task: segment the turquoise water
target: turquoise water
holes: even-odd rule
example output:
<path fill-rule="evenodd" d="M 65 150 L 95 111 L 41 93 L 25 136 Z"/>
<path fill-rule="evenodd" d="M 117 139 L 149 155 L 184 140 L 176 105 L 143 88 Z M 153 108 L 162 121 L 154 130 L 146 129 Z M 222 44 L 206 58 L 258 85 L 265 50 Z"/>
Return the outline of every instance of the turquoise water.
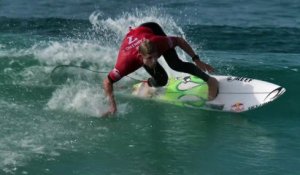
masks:
<path fill-rule="evenodd" d="M 94 1 L 90 0 L 78 1 L 31 1 L 1 0 L 0 5 L 0 131 L 0 174 L 33 174 L 66 175 L 83 174 L 87 175 L 110 174 L 146 175 L 179 174 L 198 175 L 225 174 L 263 174 L 282 175 L 299 174 L 300 154 L 300 112 L 298 103 L 300 78 L 299 70 L 300 64 L 299 38 L 300 34 L 300 6 L 297 1 L 289 0 L 285 1 L 275 0 L 263 2 L 257 0 L 245 2 L 235 0 L 225 1 L 177 1 L 169 2 L 153 1 L 149 2 L 129 1 Z M 54 67 L 63 64 L 70 64 L 87 68 L 95 71 L 108 72 L 114 65 L 120 42 L 130 26 L 135 26 L 148 21 L 154 21 L 160 23 L 168 34 L 186 37 L 203 60 L 214 66 L 218 75 L 234 75 L 264 80 L 278 84 L 286 88 L 287 92 L 277 100 L 261 108 L 241 114 L 222 113 L 198 110 L 132 98 L 128 95 L 130 88 L 136 81 L 126 77 L 115 85 L 116 96 L 119 108 L 115 117 L 106 120 L 98 116 L 107 109 L 107 102 L 104 97 L 101 82 L 106 75 L 75 68 L 60 68 L 51 74 Z M 144 79 L 148 77 L 144 70 L 140 70 L 130 76 L 137 79 Z M 182 59 L 191 59 L 179 50 L 179 54 Z M 169 74 L 177 74 L 165 66 Z"/>

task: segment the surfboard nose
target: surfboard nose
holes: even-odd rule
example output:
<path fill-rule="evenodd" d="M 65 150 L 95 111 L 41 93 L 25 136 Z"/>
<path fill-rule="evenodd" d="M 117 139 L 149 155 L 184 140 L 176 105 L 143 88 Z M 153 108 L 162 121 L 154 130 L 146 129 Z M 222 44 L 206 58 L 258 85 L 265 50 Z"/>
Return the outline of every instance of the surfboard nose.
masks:
<path fill-rule="evenodd" d="M 286 89 L 283 87 L 279 87 L 277 88 L 272 91 L 265 97 L 264 102 L 270 102 L 276 99 L 282 95 L 286 92 Z"/>

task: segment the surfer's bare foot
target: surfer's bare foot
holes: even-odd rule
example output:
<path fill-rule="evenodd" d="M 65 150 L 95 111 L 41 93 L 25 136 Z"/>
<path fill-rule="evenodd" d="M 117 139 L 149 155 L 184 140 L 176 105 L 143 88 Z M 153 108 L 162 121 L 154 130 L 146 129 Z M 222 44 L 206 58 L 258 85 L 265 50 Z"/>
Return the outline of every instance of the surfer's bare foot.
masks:
<path fill-rule="evenodd" d="M 209 101 L 215 99 L 218 94 L 218 82 L 216 78 L 212 77 L 211 76 L 207 82 L 209 88 L 208 99 Z"/>

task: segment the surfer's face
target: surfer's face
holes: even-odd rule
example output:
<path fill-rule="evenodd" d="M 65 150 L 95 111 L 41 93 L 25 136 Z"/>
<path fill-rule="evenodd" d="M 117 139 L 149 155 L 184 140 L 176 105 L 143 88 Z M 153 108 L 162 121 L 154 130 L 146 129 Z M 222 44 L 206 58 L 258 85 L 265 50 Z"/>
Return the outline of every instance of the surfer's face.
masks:
<path fill-rule="evenodd" d="M 151 68 L 155 67 L 157 59 L 157 54 L 155 53 L 151 53 L 153 54 L 148 54 L 142 55 L 143 60 L 143 64 Z"/>

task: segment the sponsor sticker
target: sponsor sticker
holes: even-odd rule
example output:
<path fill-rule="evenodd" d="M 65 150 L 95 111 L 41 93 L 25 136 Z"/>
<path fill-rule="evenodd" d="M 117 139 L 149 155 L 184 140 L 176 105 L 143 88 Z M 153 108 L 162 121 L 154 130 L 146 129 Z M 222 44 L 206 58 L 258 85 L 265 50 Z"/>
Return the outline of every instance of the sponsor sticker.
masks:
<path fill-rule="evenodd" d="M 241 112 L 245 110 L 244 105 L 243 103 L 239 102 L 236 103 L 231 106 L 231 111 L 237 112 Z"/>
<path fill-rule="evenodd" d="M 254 79 L 249 78 L 239 77 L 229 77 L 228 76 L 227 81 L 231 82 L 232 81 L 239 81 L 246 82 L 250 82 Z"/>

